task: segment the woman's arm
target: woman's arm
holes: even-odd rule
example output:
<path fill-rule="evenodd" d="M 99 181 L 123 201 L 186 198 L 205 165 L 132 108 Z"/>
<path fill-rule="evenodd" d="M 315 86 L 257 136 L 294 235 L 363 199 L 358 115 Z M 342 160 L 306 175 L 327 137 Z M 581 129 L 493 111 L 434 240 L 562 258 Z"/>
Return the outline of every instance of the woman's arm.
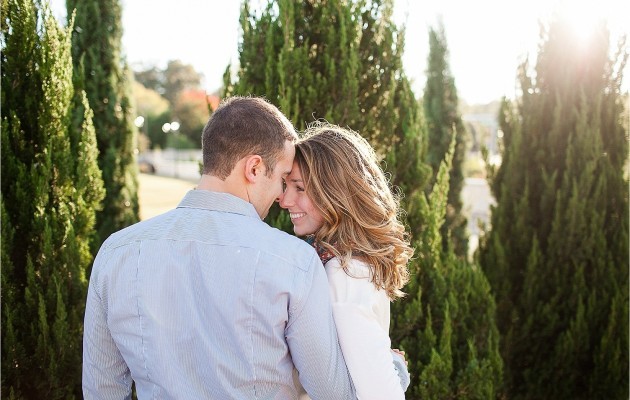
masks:
<path fill-rule="evenodd" d="M 388 322 L 383 320 L 389 318 L 389 301 L 385 293 L 377 290 L 369 278 L 369 271 L 364 264 L 354 261 L 350 272 L 354 277 L 348 276 L 340 266 L 337 260 L 333 259 L 327 263 L 326 270 L 330 285 L 330 291 L 335 322 L 342 351 L 357 393 L 357 397 L 362 400 L 373 399 L 405 399 L 398 372 L 394 365 L 391 350 L 391 343 L 387 330 Z"/>

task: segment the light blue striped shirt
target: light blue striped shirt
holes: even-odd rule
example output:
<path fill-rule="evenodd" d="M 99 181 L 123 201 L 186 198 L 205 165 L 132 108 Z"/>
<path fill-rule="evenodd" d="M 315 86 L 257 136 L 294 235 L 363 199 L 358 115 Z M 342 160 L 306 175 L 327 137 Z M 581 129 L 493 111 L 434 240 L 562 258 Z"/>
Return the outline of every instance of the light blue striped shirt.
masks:
<path fill-rule="evenodd" d="M 295 399 L 297 394 L 292 377 L 293 366 L 299 371 L 301 383 L 313 399 L 354 399 L 355 393 L 338 342 L 332 314 L 326 273 L 314 249 L 302 240 L 270 227 L 262 221 L 252 205 L 232 195 L 199 190 L 188 192 L 177 209 L 114 233 L 103 245 L 96 257 L 90 279 L 85 318 L 83 348 L 83 391 L 85 399 L 130 399 L 132 378 L 135 382 L 139 399 Z"/>

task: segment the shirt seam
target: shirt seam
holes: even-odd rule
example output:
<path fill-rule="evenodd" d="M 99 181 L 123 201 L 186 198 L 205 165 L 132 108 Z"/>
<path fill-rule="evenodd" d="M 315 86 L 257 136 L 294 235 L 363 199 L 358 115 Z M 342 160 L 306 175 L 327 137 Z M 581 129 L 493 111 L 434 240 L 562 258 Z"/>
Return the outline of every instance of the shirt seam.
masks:
<path fill-rule="evenodd" d="M 259 263 L 260 255 L 260 251 L 259 251 L 256 258 L 255 263 L 254 273 L 252 285 L 250 289 L 250 314 L 249 327 L 250 349 L 250 355 L 252 372 L 253 374 L 254 396 L 257 400 L 258 396 L 256 382 L 257 382 L 256 367 L 254 356 L 254 343 L 253 332 L 254 310 L 254 295 L 256 282 Z"/>
<path fill-rule="evenodd" d="M 278 254 L 267 251 L 263 249 L 245 245 L 226 244 L 209 241 L 205 241 L 196 239 L 185 239 L 187 240 L 176 238 L 163 237 L 161 238 L 137 238 L 133 239 L 128 242 L 112 245 L 107 250 L 111 251 L 116 250 L 122 247 L 133 245 L 137 243 L 158 241 L 159 240 L 166 240 L 180 242 L 192 242 L 224 247 L 235 247 L 254 250 L 260 253 L 265 253 L 265 254 L 276 258 L 290 265 L 294 265 L 299 269 L 305 272 L 308 272 L 300 268 L 295 262 L 300 260 L 285 258 Z M 312 263 L 312 259 L 317 255 L 314 252 L 308 260 L 309 264 Z"/>
<path fill-rule="evenodd" d="M 101 262 L 95 263 L 91 273 L 95 279 L 89 278 L 90 285 L 94 281 L 93 285 L 95 293 L 97 296 L 101 305 L 103 305 L 103 301 L 101 293 L 101 282 L 100 275 L 104 267 L 103 266 L 108 264 L 114 253 L 109 249 L 105 249 L 103 253 L 103 257 L 107 256 L 107 258 Z M 108 310 L 109 312 L 109 308 L 107 306 Z"/>
<path fill-rule="evenodd" d="M 308 289 L 308 293 L 305 293 L 305 290 L 298 290 L 294 286 L 294 292 L 299 296 L 296 300 L 296 305 L 289 308 L 289 311 L 291 318 L 285 329 L 289 328 L 295 319 L 299 317 L 299 314 L 295 314 L 298 312 L 298 307 L 300 308 L 299 312 L 303 311 L 305 304 L 303 304 L 307 299 L 310 294 L 311 290 L 313 290 L 312 286 L 314 270 L 313 271 L 309 270 L 310 271 L 304 271 L 309 273 L 311 284 Z M 317 255 L 313 254 L 309 261 L 309 266 L 312 266 L 311 270 L 317 267 L 313 265 L 313 261 Z M 298 276 L 298 274 L 295 275 Z"/>
<path fill-rule="evenodd" d="M 192 209 L 206 211 L 210 212 L 227 213 L 241 216 L 254 219 L 255 220 L 260 221 L 260 217 L 256 214 L 257 215 L 252 215 L 246 212 L 239 211 L 233 210 L 226 210 L 212 209 L 201 207 L 186 205 L 180 205 L 175 208 L 178 209 Z"/>
<path fill-rule="evenodd" d="M 135 289 L 136 297 L 136 307 L 139 324 L 140 332 L 141 347 L 142 351 L 141 351 L 144 369 L 146 378 L 149 383 L 151 381 L 146 353 L 146 349 L 145 340 L 144 330 L 142 318 L 140 310 L 140 300 L 139 295 L 140 291 L 138 290 L 140 269 L 140 254 L 142 249 L 143 241 L 141 240 L 138 244 L 138 252 L 136 262 L 136 280 L 135 278 L 136 285 Z"/>

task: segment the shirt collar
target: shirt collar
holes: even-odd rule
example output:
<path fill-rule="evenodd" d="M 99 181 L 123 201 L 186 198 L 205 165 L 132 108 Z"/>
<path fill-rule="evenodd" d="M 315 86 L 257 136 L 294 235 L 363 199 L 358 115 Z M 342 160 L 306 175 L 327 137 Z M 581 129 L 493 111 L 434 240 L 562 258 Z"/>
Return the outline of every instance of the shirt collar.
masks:
<path fill-rule="evenodd" d="M 212 211 L 227 212 L 243 215 L 256 218 L 260 220 L 260 217 L 252 204 L 247 202 L 242 199 L 231 194 L 204 190 L 190 190 L 185 196 L 179 204 L 177 208 L 192 208 L 203 209 Z"/>

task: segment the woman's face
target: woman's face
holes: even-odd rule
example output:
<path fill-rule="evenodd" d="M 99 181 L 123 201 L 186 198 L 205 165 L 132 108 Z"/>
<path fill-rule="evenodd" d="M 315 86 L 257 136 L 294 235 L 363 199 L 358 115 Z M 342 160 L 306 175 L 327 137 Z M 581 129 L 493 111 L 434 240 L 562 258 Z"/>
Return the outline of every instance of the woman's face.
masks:
<path fill-rule="evenodd" d="M 305 188 L 300 169 L 296 161 L 294 162 L 291 172 L 285 179 L 286 186 L 283 193 L 279 198 L 279 203 L 281 207 L 288 210 L 292 222 L 294 226 L 294 231 L 296 235 L 303 236 L 315 233 L 318 229 L 322 227 L 324 221 L 322 216 L 306 193 Z"/>

